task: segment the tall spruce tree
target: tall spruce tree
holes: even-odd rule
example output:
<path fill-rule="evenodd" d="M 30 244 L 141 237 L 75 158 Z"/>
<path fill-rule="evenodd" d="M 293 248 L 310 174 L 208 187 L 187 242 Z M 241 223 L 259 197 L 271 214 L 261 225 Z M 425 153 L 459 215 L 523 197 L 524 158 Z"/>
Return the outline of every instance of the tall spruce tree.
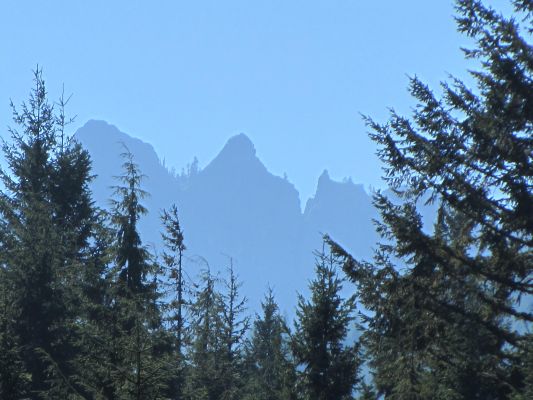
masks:
<path fill-rule="evenodd" d="M 55 129 L 53 107 L 49 104 L 43 79 L 40 70 L 36 70 L 34 76 L 35 87 L 31 93 L 27 104 L 23 103 L 20 114 L 13 106 L 14 120 L 22 132 L 11 130 L 12 144 L 4 143 L 4 152 L 10 172 L 3 171 L 3 183 L 6 190 L 2 195 L 2 214 L 5 231 L 3 250 L 6 261 L 6 277 L 10 284 L 8 307 L 10 320 L 14 321 L 13 332 L 20 342 L 25 367 L 31 377 L 31 388 L 34 397 L 48 389 L 46 372 L 48 365 L 43 359 L 42 351 L 57 357 L 52 347 L 62 334 L 58 332 L 65 318 L 65 305 L 63 301 L 61 287 L 58 283 L 56 246 L 48 246 L 52 243 L 57 243 L 57 233 L 52 223 L 53 212 L 50 197 L 51 154 L 55 146 Z"/>
<path fill-rule="evenodd" d="M 498 399 L 509 390 L 499 383 L 498 377 L 505 374 L 505 367 L 489 354 L 502 350 L 503 342 L 492 332 L 485 327 L 487 322 L 497 325 L 499 320 L 472 294 L 479 289 L 480 283 L 466 273 L 467 269 L 456 266 L 456 274 L 453 278 L 433 259 L 417 259 L 412 271 L 402 274 L 383 256 L 380 269 L 373 271 L 373 276 L 366 278 L 360 288 L 360 299 L 371 313 L 366 319 L 366 329 L 363 335 L 363 340 L 373 373 L 374 383 L 380 394 L 392 399 L 460 399 L 473 398 Z M 469 227 L 464 225 L 462 216 L 450 214 L 441 209 L 438 222 L 435 228 L 436 234 L 455 248 L 469 246 Z"/>
<path fill-rule="evenodd" d="M 93 209 L 88 188 L 90 177 L 90 161 L 86 152 L 72 142 L 60 144 L 59 137 L 65 137 L 64 100 L 59 101 L 60 111 L 58 115 L 49 101 L 41 71 L 38 67 L 34 74 L 34 87 L 27 103 L 23 103 L 20 112 L 12 105 L 15 123 L 19 128 L 10 130 L 11 142 L 4 142 L 3 149 L 9 169 L 1 174 L 4 189 L 1 195 L 0 208 L 2 223 L 2 249 L 5 278 L 9 288 L 5 300 L 11 326 L 6 328 L 17 342 L 13 347 L 21 350 L 19 355 L 30 382 L 29 397 L 66 396 L 75 395 L 77 391 L 72 381 L 75 370 L 72 362 L 75 353 L 73 324 L 77 316 L 78 307 L 72 286 L 76 280 L 68 278 L 81 273 L 80 254 L 87 249 L 87 240 L 91 233 Z M 66 170 L 77 170 L 74 176 L 62 176 Z M 83 236 L 77 233 L 80 228 L 84 231 Z"/>
<path fill-rule="evenodd" d="M 216 400 L 221 399 L 239 399 L 244 385 L 242 366 L 245 335 L 248 331 L 249 319 L 245 314 L 246 299 L 239 295 L 240 284 L 231 264 L 228 270 L 228 277 L 221 282 L 225 287 L 225 291 L 219 291 L 216 286 L 217 280 L 211 273 L 209 268 L 202 273 L 201 282 L 191 309 L 192 320 L 191 325 L 192 341 L 189 352 L 191 370 L 187 385 L 187 398 Z"/>
<path fill-rule="evenodd" d="M 296 370 L 290 352 L 289 329 L 284 319 L 281 315 L 272 290 L 270 288 L 262 304 L 262 314 L 254 320 L 252 336 L 247 351 L 246 373 L 247 381 L 245 399 L 270 400 L 289 400 L 296 399 Z"/>
<path fill-rule="evenodd" d="M 220 297 L 221 302 L 220 307 L 220 317 L 222 324 L 221 336 L 223 348 L 221 368 L 223 369 L 222 378 L 223 392 L 222 399 L 233 400 L 239 399 L 242 395 L 243 381 L 243 361 L 245 336 L 249 329 L 249 324 L 250 318 L 245 314 L 247 299 L 241 296 L 239 291 L 242 284 L 238 279 L 233 266 L 233 262 L 230 258 L 230 265 L 227 270 L 227 277 L 223 281 L 225 288 Z"/>
<path fill-rule="evenodd" d="M 142 176 L 130 152 L 126 151 L 123 155 L 125 161 L 123 165 L 124 175 L 118 177 L 120 184 L 115 187 L 115 197 L 112 202 L 111 223 L 115 238 L 109 249 L 107 260 L 111 262 L 111 266 L 104 270 L 107 276 L 104 281 L 103 304 L 93 310 L 102 319 L 87 322 L 89 334 L 86 338 L 89 346 L 92 341 L 100 346 L 91 345 L 91 351 L 86 354 L 86 361 L 89 372 L 84 378 L 87 387 L 93 389 L 93 396 L 109 399 L 160 399 L 167 398 L 168 386 L 172 376 L 168 335 L 164 329 L 159 301 L 160 295 L 157 282 L 158 268 L 151 255 L 143 245 L 138 230 L 138 222 L 146 210 L 141 204 L 141 200 L 146 194 L 140 187 Z"/>
<path fill-rule="evenodd" d="M 162 235 L 166 249 L 163 254 L 163 262 L 166 268 L 166 275 L 169 281 L 171 297 L 169 308 L 169 317 L 171 325 L 170 329 L 175 340 L 173 347 L 173 351 L 175 359 L 174 365 L 174 377 L 172 380 L 170 391 L 173 399 L 182 399 L 184 391 L 186 366 L 185 353 L 185 345 L 187 337 L 187 328 L 185 314 L 187 302 L 185 297 L 187 292 L 184 276 L 183 262 L 185 249 L 183 232 L 181 228 L 178 216 L 178 211 L 176 205 L 172 205 L 169 211 L 164 210 L 161 218 L 165 229 Z"/>
<path fill-rule="evenodd" d="M 148 194 L 141 187 L 141 183 L 144 177 L 140 171 L 138 166 L 134 161 L 133 154 L 126 148 L 122 156 L 124 160 L 123 167 L 124 174 L 116 178 L 120 184 L 114 187 L 116 197 L 112 199 L 112 223 L 116 230 L 115 260 L 118 277 L 118 284 L 127 296 L 144 295 L 149 298 L 151 289 L 153 289 L 147 279 L 148 275 L 152 272 L 148 252 L 142 243 L 138 229 L 139 219 L 148 212 L 141 202 Z"/>
<path fill-rule="evenodd" d="M 51 201 L 53 205 L 53 222 L 59 231 L 60 257 L 59 271 L 64 289 L 64 299 L 67 309 L 66 332 L 69 345 L 68 366 L 61 369 L 54 370 L 56 386 L 67 385 L 68 390 L 74 397 L 87 395 L 79 379 L 82 367 L 78 362 L 78 356 L 81 351 L 82 320 L 86 317 L 87 312 L 84 291 L 94 287 L 99 282 L 88 280 L 96 265 L 91 261 L 98 253 L 97 216 L 100 212 L 94 205 L 89 185 L 93 178 L 91 174 L 91 160 L 88 152 L 75 139 L 66 132 L 67 127 L 75 120 L 66 118 L 65 109 L 69 100 L 64 98 L 64 92 L 56 104 L 57 112 L 55 116 L 56 130 L 56 147 L 54 152 L 53 167 L 50 178 L 51 182 Z"/>
<path fill-rule="evenodd" d="M 352 345 L 345 344 L 350 326 L 354 318 L 355 305 L 353 298 L 345 299 L 341 298 L 342 280 L 337 274 L 340 259 L 332 253 L 326 254 L 324 251 L 316 254 L 316 278 L 310 283 L 311 299 L 307 301 L 301 294 L 299 297 L 294 332 L 292 338 L 292 348 L 297 365 L 301 368 L 301 386 L 308 400 L 334 400 L 351 399 L 355 386 L 359 380 L 358 372 L 360 364 L 358 344 Z"/>
<path fill-rule="evenodd" d="M 521 395 L 526 386 L 521 355 L 526 354 L 532 345 L 526 334 L 533 321 L 533 312 L 520 306 L 520 301 L 532 296 L 533 248 L 533 49 L 531 44 L 533 5 L 529 0 L 513 0 L 515 16 L 508 18 L 477 0 L 456 1 L 458 29 L 475 43 L 473 50 L 464 50 L 467 58 L 479 62 L 479 70 L 471 73 L 478 86 L 474 89 L 457 79 L 442 85 L 443 95 L 440 99 L 416 77 L 410 80 L 410 92 L 418 103 L 410 119 L 392 112 L 390 120 L 383 125 L 367 119 L 372 138 L 379 146 L 378 154 L 385 165 L 385 179 L 404 203 L 398 206 L 381 192 L 375 195 L 375 204 L 382 215 L 378 229 L 386 241 L 381 247 L 373 264 L 357 262 L 347 257 L 344 270 L 359 287 L 360 300 L 375 313 L 370 318 L 369 332 L 374 335 L 371 356 L 377 371 L 377 385 L 386 398 L 486 398 L 503 399 Z M 448 230 L 437 227 L 432 233 L 425 229 L 415 205 L 424 195 L 429 195 L 429 201 L 438 201 L 449 215 L 460 216 L 461 222 Z M 406 267 L 400 274 L 391 260 L 401 260 Z M 387 371 L 400 379 L 387 382 Z M 333 250 L 342 255 L 342 250 L 332 242 Z M 515 329 L 524 324 L 526 329 Z"/>
<path fill-rule="evenodd" d="M 482 70 L 472 73 L 479 86 L 476 92 L 457 79 L 453 85 L 443 84 L 444 99 L 437 99 L 427 86 L 414 77 L 411 81 L 411 93 L 419 103 L 411 120 L 393 113 L 390 122 L 384 125 L 367 120 L 374 132 L 371 137 L 380 145 L 379 155 L 387 166 L 387 180 L 408 202 L 428 192 L 450 207 L 464 213 L 476 230 L 472 252 L 456 251 L 436 237 L 425 233 L 420 224 L 413 224 L 406 208 L 395 207 L 384 195 L 378 195 L 376 201 L 384 220 L 383 231 L 394 238 L 399 256 L 408 257 L 417 251 L 427 253 L 435 258 L 462 262 L 470 268 L 472 275 L 480 276 L 493 288 L 494 296 L 485 296 L 483 292 L 478 293 L 480 299 L 502 315 L 528 322 L 533 321 L 533 314 L 518 309 L 515 304 L 518 297 L 533 294 L 533 285 L 530 281 L 533 263 L 530 250 L 533 243 L 533 191 L 532 132 L 533 52 L 526 36 L 520 34 L 520 21 L 523 29 L 530 29 L 533 7 L 530 1 L 515 1 L 516 18 L 508 19 L 478 1 L 466 0 L 457 2 L 459 30 L 475 40 L 477 45 L 473 50 L 465 50 L 466 57 L 481 61 Z M 499 335 L 511 345 L 520 345 L 520 335 L 501 326 Z"/>
<path fill-rule="evenodd" d="M 186 398 L 193 400 L 213 400 L 220 399 L 224 391 L 221 375 L 222 371 L 220 367 L 223 361 L 225 349 L 221 339 L 222 335 L 221 306 L 220 294 L 215 287 L 215 278 L 208 268 L 202 272 L 193 303 L 191 305 L 191 334 L 192 338 L 188 352 L 191 365 L 191 373 L 187 376 Z"/>

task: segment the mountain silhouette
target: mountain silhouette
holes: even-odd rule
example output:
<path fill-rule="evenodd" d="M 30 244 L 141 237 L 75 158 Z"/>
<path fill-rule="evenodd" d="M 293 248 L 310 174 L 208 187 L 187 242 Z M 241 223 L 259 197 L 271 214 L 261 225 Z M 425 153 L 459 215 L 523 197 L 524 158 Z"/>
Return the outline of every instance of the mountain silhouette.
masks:
<path fill-rule="evenodd" d="M 373 247 L 378 240 L 372 220 L 378 217 L 370 196 L 361 185 L 348 180 L 336 183 L 325 170 L 319 178 L 315 195 L 307 201 L 304 212 L 301 211 L 299 193 L 287 179 L 272 175 L 257 156 L 254 145 L 244 133 L 229 139 L 218 155 L 201 171 L 195 163 L 180 175 L 171 172 L 164 166 L 151 145 L 124 133 L 106 122 L 91 120 L 76 132 L 75 137 L 91 154 L 95 177 L 92 187 L 96 204 L 109 208 L 109 199 L 117 182 L 113 177 L 122 173 L 120 154 L 129 149 L 145 178 L 142 187 L 151 194 L 143 202 L 150 212 L 139 224 L 143 241 L 157 253 L 162 251 L 160 212 L 175 202 L 178 208 L 187 248 L 186 271 L 192 278 L 203 268 L 224 272 L 231 262 L 243 283 L 242 292 L 249 300 L 249 307 L 257 311 L 267 287 L 272 287 L 282 308 L 291 313 L 297 300 L 296 292 L 306 293 L 308 282 L 314 275 L 314 250 L 321 249 L 322 235 L 327 233 L 355 256 L 368 259 L 372 256 Z"/>
<path fill-rule="evenodd" d="M 372 254 L 372 249 L 378 239 L 372 220 L 378 217 L 377 213 L 372 204 L 372 199 L 366 192 L 361 184 L 355 184 L 350 180 L 339 182 L 333 181 L 325 169 L 318 181 L 317 189 L 315 195 L 307 201 L 303 216 L 306 226 L 306 230 L 313 235 L 317 232 L 327 233 L 356 257 L 363 258 L 369 258 Z M 310 244 L 317 244 L 311 240 Z"/>
<path fill-rule="evenodd" d="M 93 197 L 99 207 L 108 208 L 114 191 L 113 187 L 119 184 L 116 177 L 123 173 L 122 165 L 124 161 L 121 154 L 129 150 L 134 156 L 134 160 L 139 166 L 141 171 L 145 177 L 142 183 L 142 188 L 150 194 L 143 200 L 143 204 L 148 208 L 149 214 L 140 220 L 140 227 L 143 234 L 143 240 L 146 245 L 159 249 L 161 244 L 159 215 L 162 209 L 167 208 L 173 203 L 179 203 L 181 189 L 177 180 L 161 163 L 154 149 L 151 145 L 120 131 L 114 126 L 104 121 L 90 120 L 75 133 L 75 137 L 91 155 L 92 163 L 92 171 L 95 177 L 92 183 Z"/>

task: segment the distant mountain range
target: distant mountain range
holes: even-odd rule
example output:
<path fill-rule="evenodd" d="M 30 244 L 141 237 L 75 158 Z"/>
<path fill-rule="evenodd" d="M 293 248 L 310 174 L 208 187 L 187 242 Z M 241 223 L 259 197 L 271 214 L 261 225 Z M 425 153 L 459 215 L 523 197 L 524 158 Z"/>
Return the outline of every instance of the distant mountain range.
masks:
<path fill-rule="evenodd" d="M 158 252 L 162 249 L 160 236 L 161 226 L 159 217 L 161 210 L 175 203 L 179 211 L 187 248 L 187 272 L 192 277 L 209 263 L 211 270 L 223 272 L 231 261 L 243 282 L 242 293 L 248 297 L 250 309 L 256 310 L 269 286 L 273 287 L 281 307 L 291 313 L 297 299 L 296 292 L 306 293 L 308 282 L 314 275 L 314 262 L 313 251 L 322 247 L 322 234 L 327 233 L 357 257 L 370 259 L 378 238 L 372 222 L 378 215 L 372 204 L 372 199 L 361 184 L 355 184 L 350 180 L 339 182 L 333 181 L 325 170 L 319 178 L 315 195 L 308 200 L 302 213 L 298 191 L 288 180 L 271 174 L 256 155 L 255 147 L 248 137 L 242 134 L 230 138 L 222 150 L 206 167 L 201 170 L 194 164 L 183 174 L 172 173 L 162 163 L 151 145 L 124 133 L 106 122 L 90 120 L 74 135 L 90 153 L 93 161 L 93 171 L 96 177 L 93 183 L 94 200 L 101 206 L 108 207 L 116 175 L 122 174 L 120 154 L 127 146 L 146 178 L 142 187 L 151 195 L 143 201 L 150 213 L 142 220 L 140 227 L 144 242 Z M 424 210 L 426 215 L 434 215 L 432 208 Z"/>

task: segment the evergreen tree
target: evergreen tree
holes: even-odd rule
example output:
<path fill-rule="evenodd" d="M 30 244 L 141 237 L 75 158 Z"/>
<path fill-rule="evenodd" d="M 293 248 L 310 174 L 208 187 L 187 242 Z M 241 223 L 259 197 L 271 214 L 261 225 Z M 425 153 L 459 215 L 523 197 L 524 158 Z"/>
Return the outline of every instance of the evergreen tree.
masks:
<path fill-rule="evenodd" d="M 19 343 L 12 348 L 20 348 L 20 359 L 30 381 L 30 397 L 62 396 L 66 398 L 77 391 L 70 381 L 74 372 L 72 361 L 74 355 L 72 322 L 76 319 L 75 297 L 70 295 L 73 280 L 68 277 L 79 273 L 81 266 L 73 256 L 83 251 L 91 231 L 91 220 L 92 208 L 88 189 L 90 162 L 86 153 L 78 147 L 64 146 L 61 150 L 58 145 L 58 132 L 64 132 L 64 101 L 60 101 L 61 111 L 57 116 L 48 99 L 41 70 L 37 69 L 34 74 L 35 87 L 30 94 L 28 102 L 22 104 L 20 112 L 12 105 L 15 122 L 19 128 L 10 130 L 11 143 L 4 142 L 3 149 L 9 169 L 1 173 L 4 189 L 0 201 L 0 210 L 2 221 L 2 252 L 4 260 L 4 275 L 9 288 L 5 301 L 10 327 L 5 327 Z M 65 237 L 75 237 L 74 231 L 83 225 L 86 239 L 69 244 Z M 62 168 L 80 168 L 76 177 L 58 179 Z M 83 215 L 84 220 L 78 219 L 75 226 L 64 222 L 74 219 L 76 215 Z M 62 150 L 70 155 L 68 159 L 62 161 Z M 86 200 L 85 208 L 79 204 Z M 62 195 L 68 192 L 72 195 L 66 197 Z"/>
<path fill-rule="evenodd" d="M 458 0 L 457 5 L 459 30 L 475 42 L 474 50 L 464 50 L 467 58 L 479 61 L 481 70 L 472 72 L 478 90 L 471 89 L 455 78 L 452 85 L 443 83 L 443 99 L 437 98 L 429 88 L 416 78 L 411 79 L 410 91 L 418 102 L 411 119 L 393 113 L 388 123 L 382 124 L 366 119 L 372 131 L 371 137 L 380 147 L 378 154 L 385 164 L 386 180 L 403 202 L 399 206 L 379 192 L 375 195 L 375 204 L 382 215 L 378 230 L 386 241 L 379 249 L 373 265 L 347 258 L 343 269 L 359 288 L 360 301 L 375 314 L 369 317 L 367 341 L 379 391 L 388 398 L 506 399 L 525 390 L 523 367 L 519 354 L 526 354 L 531 344 L 525 333 L 533 320 L 532 312 L 519 307 L 520 300 L 533 294 L 532 276 L 533 214 L 533 143 L 531 134 L 533 127 L 533 52 L 530 40 L 533 6 L 530 1 L 513 1 L 516 17 L 507 18 L 476 0 Z M 425 195 L 442 204 L 440 225 L 430 234 L 424 227 L 415 205 Z M 402 260 L 406 267 L 400 274 L 390 260 Z M 515 330 L 516 324 L 526 324 L 526 330 Z M 331 242 L 334 252 L 347 254 Z"/>
<path fill-rule="evenodd" d="M 118 274 L 118 286 L 129 295 L 145 295 L 148 300 L 153 288 L 147 281 L 148 274 L 153 271 L 149 262 L 149 255 L 142 243 L 138 229 L 139 219 L 148 212 L 141 202 L 148 194 L 140 186 L 144 177 L 140 172 L 138 166 L 134 161 L 132 153 L 127 149 L 122 155 L 125 160 L 123 164 L 124 175 L 116 177 L 120 184 L 114 187 L 115 191 L 115 197 L 112 201 L 113 210 L 111 215 L 113 225 L 116 229 L 115 263 Z"/>
<path fill-rule="evenodd" d="M 168 355 L 163 350 L 168 339 L 162 325 L 162 318 L 158 301 L 160 296 L 157 283 L 158 268 L 152 261 L 152 257 L 142 244 L 137 225 L 140 217 L 147 212 L 140 202 L 147 195 L 140 187 L 143 176 L 134 162 L 131 152 L 127 151 L 123 154 L 125 161 L 123 165 L 124 175 L 118 178 L 122 184 L 115 187 L 117 199 L 113 201 L 112 222 L 116 228 L 115 267 L 116 271 L 115 292 L 115 312 L 118 330 L 117 348 L 120 352 L 116 370 L 121 396 L 127 393 L 130 399 L 161 398 L 166 391 L 170 375 Z"/>
<path fill-rule="evenodd" d="M 247 352 L 246 374 L 247 378 L 246 399 L 269 400 L 289 400 L 296 399 L 296 371 L 290 353 L 290 345 L 288 339 L 289 329 L 280 313 L 271 288 L 262 303 L 262 315 L 257 317 L 254 323 L 253 332 Z"/>
<path fill-rule="evenodd" d="M 186 248 L 184 244 L 184 237 L 179 221 L 177 208 L 174 204 L 169 211 L 164 210 L 162 216 L 162 220 L 165 230 L 162 236 L 167 250 L 163 254 L 163 260 L 167 271 L 168 279 L 172 288 L 173 297 L 169 305 L 170 312 L 171 330 L 175 339 L 174 347 L 173 351 L 176 358 L 175 364 L 175 376 L 172 382 L 171 387 L 172 397 L 176 399 L 181 399 L 184 392 L 184 378 L 186 365 L 184 352 L 186 336 L 187 336 L 185 321 L 185 309 L 186 304 L 185 297 L 186 290 L 184 277 L 183 262 L 183 254 Z"/>
<path fill-rule="evenodd" d="M 363 335 L 363 340 L 378 392 L 387 398 L 396 399 L 470 399 L 474 398 L 493 399 L 506 398 L 510 389 L 499 380 L 506 375 L 506 366 L 492 355 L 503 351 L 503 342 L 493 330 L 488 329 L 487 325 L 498 326 L 500 321 L 475 294 L 481 289 L 481 284 L 468 274 L 468 269 L 456 264 L 453 277 L 448 272 L 449 265 L 442 266 L 437 260 L 429 258 L 415 258 L 413 269 L 403 274 L 399 273 L 390 262 L 386 253 L 380 253 L 377 259 L 380 268 L 368 265 L 350 270 L 357 273 L 359 299 L 372 314 L 366 318 L 366 329 Z M 463 214 L 449 211 L 442 206 L 434 234 L 457 251 L 461 246 L 465 252 L 471 243 L 471 226 L 467 225 Z M 340 252 L 338 246 L 335 251 Z"/>
<path fill-rule="evenodd" d="M 242 370 L 243 358 L 243 347 L 246 334 L 249 328 L 249 317 L 245 315 L 247 299 L 239 295 L 239 290 L 242 285 L 234 271 L 232 259 L 228 269 L 228 276 L 223 282 L 226 290 L 220 296 L 221 303 L 220 306 L 220 317 L 222 324 L 221 337 L 224 350 L 222 354 L 222 361 L 221 365 L 223 372 L 221 376 L 222 380 L 223 390 L 222 399 L 232 400 L 240 398 L 240 393 L 243 386 L 243 374 Z"/>
<path fill-rule="evenodd" d="M 533 53 L 525 35 L 521 37 L 519 19 L 526 30 L 532 17 L 533 5 L 528 1 L 514 1 L 517 18 L 507 19 L 478 1 L 462 0 L 457 2 L 459 30 L 475 40 L 477 45 L 474 50 L 465 50 L 467 57 L 482 62 L 482 71 L 472 73 L 478 84 L 478 91 L 474 92 L 457 79 L 453 86 L 443 84 L 444 96 L 442 100 L 437 99 L 427 86 L 414 77 L 411 81 L 411 93 L 419 102 L 412 120 L 393 113 L 390 122 L 384 125 L 368 121 L 374 132 L 371 137 L 380 145 L 379 154 L 387 166 L 387 181 L 409 202 L 428 192 L 448 206 L 465 214 L 477 232 L 473 244 L 475 251 L 468 253 L 455 250 L 435 237 L 423 232 L 421 224 L 411 224 L 408 208 L 395 207 L 384 195 L 377 195 L 376 204 L 381 212 L 384 224 L 382 231 L 394 238 L 398 255 L 406 258 L 418 251 L 437 257 L 441 252 L 443 260 L 459 261 L 468 266 L 472 274 L 486 280 L 494 292 L 494 296 L 485 296 L 483 292 L 478 293 L 479 298 L 501 315 L 528 322 L 533 321 L 532 313 L 519 310 L 515 304 L 518 297 L 533 293 L 533 284 L 529 281 L 533 264 L 529 250 L 533 243 L 533 194 L 531 189 L 533 173 L 531 129 L 533 122 L 531 102 Z M 502 326 L 499 335 L 512 346 L 520 345 L 521 336 Z"/>
<path fill-rule="evenodd" d="M 216 291 L 215 280 L 209 268 L 202 273 L 199 287 L 195 294 L 195 299 L 191 306 L 191 331 L 192 341 L 188 352 L 191 365 L 191 372 L 188 377 L 186 391 L 186 398 L 193 400 L 219 400 L 224 392 L 221 375 L 222 371 L 220 367 L 222 365 L 224 348 L 221 339 L 222 335 L 221 306 L 220 294 Z"/>
<path fill-rule="evenodd" d="M 86 344 L 92 350 L 85 355 L 87 366 L 91 367 L 88 376 L 84 376 L 84 384 L 93 390 L 93 396 L 109 399 L 165 399 L 172 373 L 169 346 L 170 339 L 163 326 L 159 301 L 160 297 L 157 281 L 158 269 L 151 256 L 142 243 L 138 230 L 138 221 L 146 211 L 140 202 L 146 194 L 140 187 L 142 176 L 130 152 L 123 153 L 124 160 L 124 175 L 118 178 L 122 184 L 116 187 L 111 220 L 115 237 L 112 246 L 104 251 L 108 252 L 107 260 L 112 262 L 111 267 L 104 270 L 107 275 L 103 282 L 104 286 L 102 306 L 98 306 L 98 298 L 92 311 L 102 319 L 88 322 Z M 100 291 L 96 290 L 94 294 L 99 295 Z"/>
<path fill-rule="evenodd" d="M 89 154 L 73 137 L 68 135 L 65 130 L 73 120 L 66 117 L 65 110 L 68 100 L 62 94 L 57 105 L 59 110 L 55 116 L 56 132 L 56 146 L 54 151 L 53 166 L 50 178 L 51 183 L 50 192 L 53 208 L 53 222 L 59 232 L 61 266 L 59 270 L 64 291 L 64 299 L 67 309 L 66 332 L 69 338 L 65 338 L 69 344 L 68 368 L 51 370 L 56 376 L 56 385 L 60 385 L 64 379 L 69 391 L 75 396 L 85 396 L 89 393 L 85 391 L 79 377 L 84 367 L 77 361 L 81 348 L 82 342 L 81 338 L 83 326 L 80 322 L 86 318 L 88 305 L 84 298 L 84 291 L 99 285 L 99 282 L 87 279 L 95 272 L 91 271 L 96 265 L 92 260 L 99 253 L 97 232 L 102 230 L 97 226 L 99 210 L 94 206 L 89 185 L 93 178 L 91 174 L 91 160 Z"/>
<path fill-rule="evenodd" d="M 51 198 L 54 205 L 54 221 L 62 232 L 62 241 L 66 260 L 80 262 L 92 252 L 88 242 L 95 237 L 96 212 L 91 195 L 89 185 L 92 180 L 91 169 L 91 162 L 89 154 L 74 138 L 66 134 L 65 129 L 74 120 L 65 118 L 65 108 L 68 102 L 62 95 L 58 103 L 59 113 L 55 116 L 57 133 L 55 156 L 51 178 Z"/>
<path fill-rule="evenodd" d="M 343 300 L 340 293 L 342 286 L 342 281 L 338 276 L 336 270 L 340 261 L 335 255 L 323 252 L 317 254 L 316 277 L 310 284 L 311 296 L 310 302 L 301 295 L 299 297 L 295 329 L 292 339 L 292 346 L 296 362 L 301 368 L 302 386 L 308 400 L 330 400 L 351 399 L 355 386 L 359 380 L 358 373 L 360 362 L 358 345 L 350 346 L 345 344 L 350 324 L 354 318 L 355 303 L 352 298 Z"/>
<path fill-rule="evenodd" d="M 240 297 L 239 290 L 240 284 L 230 264 L 227 279 L 223 281 L 226 290 L 222 293 L 216 289 L 216 281 L 208 268 L 201 276 L 201 286 L 192 305 L 192 341 L 189 356 L 192 365 L 187 388 L 188 398 L 216 400 L 240 398 L 243 385 L 243 346 L 246 333 L 248 329 L 249 319 L 244 315 L 246 299 Z"/>

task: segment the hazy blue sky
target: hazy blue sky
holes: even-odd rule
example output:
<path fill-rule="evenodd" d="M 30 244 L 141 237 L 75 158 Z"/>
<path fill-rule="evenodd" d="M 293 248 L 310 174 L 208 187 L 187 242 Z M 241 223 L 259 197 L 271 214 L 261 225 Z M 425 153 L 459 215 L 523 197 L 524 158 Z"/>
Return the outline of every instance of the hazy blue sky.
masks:
<path fill-rule="evenodd" d="M 18 104 L 25 99 L 31 86 L 31 71 L 37 63 L 43 67 L 50 95 L 57 97 L 64 82 L 67 93 L 74 93 L 69 112 L 78 115 L 74 129 L 90 119 L 104 119 L 125 132 L 151 143 L 168 164 L 180 169 L 196 155 L 202 167 L 213 158 L 230 136 L 244 131 L 255 143 L 258 155 L 273 173 L 280 175 L 286 172 L 305 200 L 314 192 L 318 176 L 325 167 L 336 180 L 350 175 L 355 182 L 379 186 L 380 167 L 375 156 L 375 147 L 367 138 L 359 112 L 384 120 L 389 106 L 407 112 L 413 104 L 406 91 L 407 75 L 415 74 L 435 87 L 449 73 L 464 77 L 466 65 L 459 48 L 469 42 L 455 31 L 453 3 L 448 0 L 365 1 L 361 0 L 294 1 L 290 0 L 136 1 L 51 1 L 0 0 L 0 127 L 3 135 L 10 121 L 9 98 Z"/>

